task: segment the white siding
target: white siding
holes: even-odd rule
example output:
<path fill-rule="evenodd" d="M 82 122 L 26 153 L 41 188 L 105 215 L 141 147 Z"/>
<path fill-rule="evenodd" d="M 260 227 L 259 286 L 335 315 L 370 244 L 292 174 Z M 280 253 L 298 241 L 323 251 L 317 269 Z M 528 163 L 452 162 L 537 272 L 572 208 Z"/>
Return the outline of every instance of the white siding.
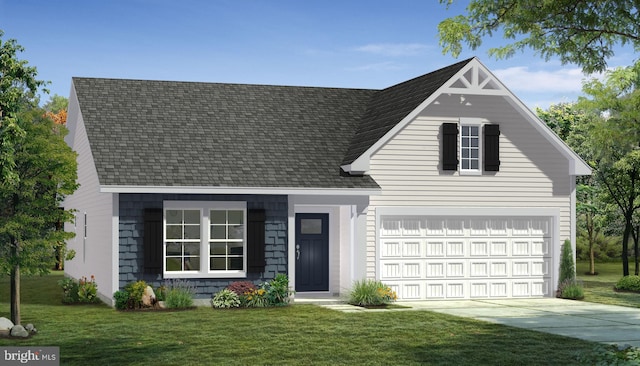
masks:
<path fill-rule="evenodd" d="M 65 209 L 76 209 L 76 224 L 66 224 L 65 230 L 76 232 L 76 237 L 67 242 L 68 248 L 76 251 L 75 258 L 65 263 L 65 273 L 69 276 L 78 279 L 84 276 L 89 277 L 93 274 L 96 279 L 99 293 L 105 301 L 110 301 L 113 293 L 117 290 L 113 284 L 117 283 L 118 272 L 114 273 L 112 264 L 119 253 L 112 251 L 112 225 L 113 193 L 99 193 L 99 182 L 84 123 L 73 88 L 69 103 L 69 111 L 67 123 L 70 133 L 65 140 L 78 154 L 78 181 L 80 185 L 79 189 L 65 200 Z M 85 212 L 87 219 L 87 238 L 84 238 Z"/>
<path fill-rule="evenodd" d="M 367 219 L 367 277 L 378 277 L 376 273 L 376 222 L 375 207 L 468 207 L 551 208 L 559 211 L 559 237 L 553 245 L 556 249 L 564 239 L 571 237 L 571 178 L 568 174 L 568 161 L 518 113 L 501 97 L 472 96 L 473 108 L 443 103 L 430 106 L 387 143 L 371 156 L 369 173 L 382 188 L 382 194 L 371 197 L 369 213 Z M 470 117 L 483 118 L 486 123 L 496 123 L 500 125 L 500 172 L 486 172 L 482 175 L 461 175 L 457 172 L 440 171 L 441 137 L 441 126 L 443 122 L 457 122 L 460 117 Z"/>

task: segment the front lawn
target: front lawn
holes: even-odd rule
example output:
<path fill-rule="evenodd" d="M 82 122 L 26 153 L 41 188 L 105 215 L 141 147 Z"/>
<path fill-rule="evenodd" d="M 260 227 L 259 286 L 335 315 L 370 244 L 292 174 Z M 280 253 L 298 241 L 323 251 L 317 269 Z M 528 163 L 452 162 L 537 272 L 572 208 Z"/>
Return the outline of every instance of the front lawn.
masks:
<path fill-rule="evenodd" d="M 640 308 L 640 294 L 627 292 L 617 292 L 613 290 L 614 286 L 622 276 L 622 266 L 621 262 L 596 263 L 595 269 L 598 274 L 594 276 L 585 274 L 589 269 L 589 263 L 580 261 L 576 265 L 577 278 L 583 282 L 585 296 L 584 301 Z M 634 271 L 634 265 L 630 264 L 630 271 L 632 275 Z"/>
<path fill-rule="evenodd" d="M 165 312 L 118 312 L 104 305 L 61 305 L 61 292 L 55 281 L 63 277 L 59 272 L 45 277 L 23 278 L 22 323 L 34 323 L 40 333 L 28 340 L 0 339 L 0 346 L 60 346 L 62 365 L 136 365 L 327 364 L 375 364 L 536 365 L 564 365 L 577 364 L 576 355 L 591 353 L 596 345 L 589 342 L 423 311 L 367 312 L 343 313 L 311 305 L 297 305 L 281 308 L 226 310 L 215 310 L 205 307 L 187 311 Z M 9 317 L 9 299 L 8 279 L 0 276 L 0 316 Z"/>

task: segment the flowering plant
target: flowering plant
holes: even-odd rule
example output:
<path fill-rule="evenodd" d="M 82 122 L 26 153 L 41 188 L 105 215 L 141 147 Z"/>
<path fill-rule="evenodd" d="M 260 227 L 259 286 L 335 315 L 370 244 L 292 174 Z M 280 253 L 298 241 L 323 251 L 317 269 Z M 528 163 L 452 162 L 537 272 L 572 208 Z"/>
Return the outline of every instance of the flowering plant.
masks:
<path fill-rule="evenodd" d="M 267 292 L 263 284 L 261 287 L 249 291 L 244 294 L 246 298 L 246 307 L 265 307 L 269 305 L 268 297 L 264 296 L 268 293 Z"/>
<path fill-rule="evenodd" d="M 78 298 L 79 302 L 83 302 L 92 303 L 98 301 L 97 296 L 97 284 L 95 280 L 95 276 L 92 274 L 89 281 L 84 275 L 80 280 L 78 286 Z"/>
<path fill-rule="evenodd" d="M 354 305 L 366 307 L 369 306 L 380 306 L 389 304 L 397 299 L 397 294 L 388 286 L 379 281 L 368 279 L 360 281 L 356 281 L 351 289 L 350 296 L 348 303 Z"/>

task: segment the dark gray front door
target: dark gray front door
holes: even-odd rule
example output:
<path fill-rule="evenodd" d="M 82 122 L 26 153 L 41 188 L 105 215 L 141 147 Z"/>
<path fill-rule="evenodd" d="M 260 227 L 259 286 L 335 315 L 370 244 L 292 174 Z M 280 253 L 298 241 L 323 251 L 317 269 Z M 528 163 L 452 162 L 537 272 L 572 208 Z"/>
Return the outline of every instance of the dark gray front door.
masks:
<path fill-rule="evenodd" d="M 296 217 L 296 275 L 295 280 L 297 292 L 324 291 L 329 291 L 329 251 L 328 214 L 318 214 L 298 213 Z"/>

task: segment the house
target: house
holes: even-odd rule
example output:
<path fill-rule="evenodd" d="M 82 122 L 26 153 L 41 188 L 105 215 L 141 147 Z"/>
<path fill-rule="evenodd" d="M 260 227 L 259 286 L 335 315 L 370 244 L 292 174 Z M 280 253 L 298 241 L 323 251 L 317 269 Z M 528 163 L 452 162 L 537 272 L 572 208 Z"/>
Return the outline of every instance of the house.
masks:
<path fill-rule="evenodd" d="M 111 302 L 113 293 L 131 281 L 144 280 L 157 286 L 167 279 L 188 279 L 196 288 L 198 298 L 206 299 L 231 282 L 241 280 L 260 282 L 286 272 L 298 297 L 308 294 L 333 295 L 343 293 L 357 279 L 372 278 L 383 280 L 404 300 L 429 299 L 512 298 L 552 296 L 557 286 L 560 247 L 566 238 L 575 243 L 575 177 L 590 174 L 590 168 L 518 99 L 475 57 L 382 90 L 84 78 L 73 78 L 69 103 L 67 143 L 78 153 L 80 188 L 66 200 L 65 207 L 77 210 L 75 223 L 66 227 L 78 235 L 67 243 L 77 256 L 66 264 L 66 273 L 75 278 L 95 274 L 101 298 Z"/>

